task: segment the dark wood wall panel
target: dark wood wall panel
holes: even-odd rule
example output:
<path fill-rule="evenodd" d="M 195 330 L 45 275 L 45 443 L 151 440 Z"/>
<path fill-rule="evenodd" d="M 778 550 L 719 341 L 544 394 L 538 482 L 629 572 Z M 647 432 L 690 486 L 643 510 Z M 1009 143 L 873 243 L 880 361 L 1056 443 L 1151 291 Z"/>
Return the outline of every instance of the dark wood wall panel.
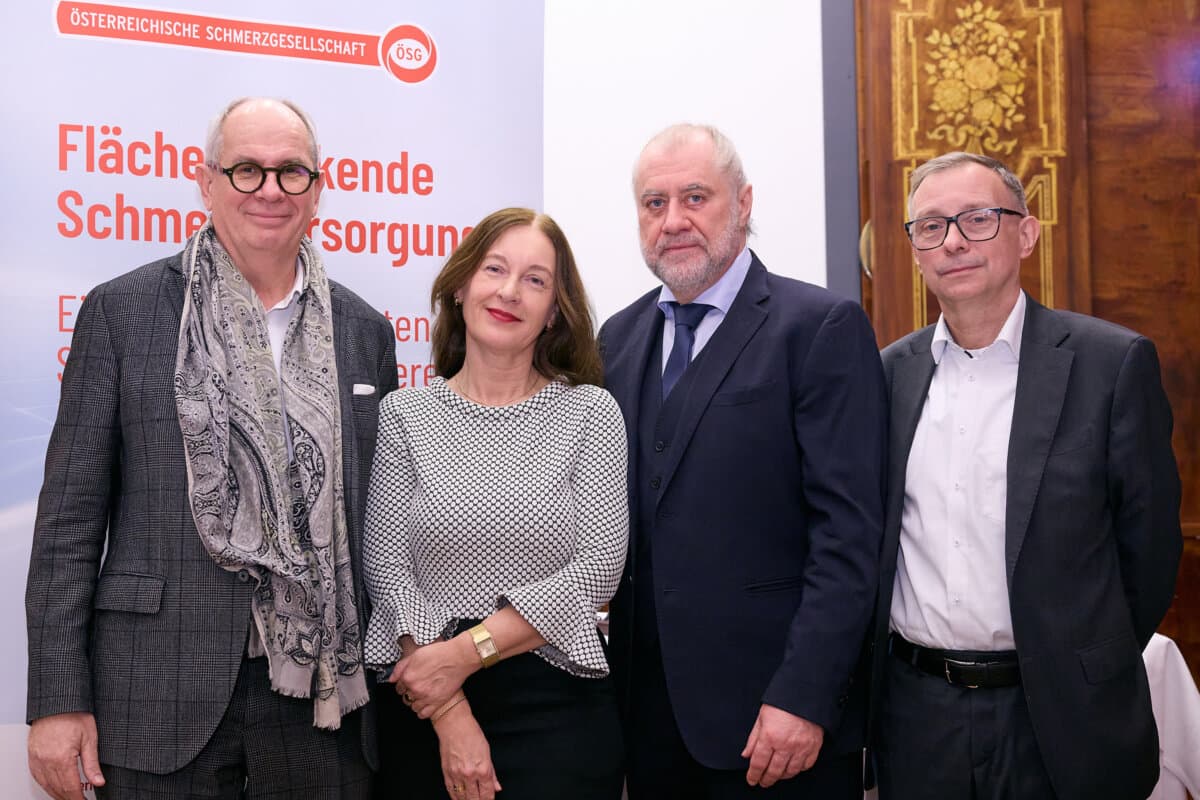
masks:
<path fill-rule="evenodd" d="M 1176 639 L 1195 673 L 1200 673 L 1200 21 L 1195 0 L 1159 0 L 1149 3 L 1090 0 L 1084 3 L 1088 109 L 1092 302 L 1094 314 L 1143 332 L 1157 343 L 1175 419 L 1174 445 L 1184 488 L 1182 518 L 1187 539 L 1174 607 L 1161 630 Z"/>
<path fill-rule="evenodd" d="M 1173 638 L 1179 645 L 1199 685 L 1200 681 L 1197 668 L 1200 663 L 1200 654 L 1194 644 L 1200 640 L 1200 609 L 1197 605 L 1195 588 L 1200 586 L 1200 536 L 1185 537 L 1184 555 L 1179 574 L 1176 600 L 1160 628 L 1161 632 Z"/>

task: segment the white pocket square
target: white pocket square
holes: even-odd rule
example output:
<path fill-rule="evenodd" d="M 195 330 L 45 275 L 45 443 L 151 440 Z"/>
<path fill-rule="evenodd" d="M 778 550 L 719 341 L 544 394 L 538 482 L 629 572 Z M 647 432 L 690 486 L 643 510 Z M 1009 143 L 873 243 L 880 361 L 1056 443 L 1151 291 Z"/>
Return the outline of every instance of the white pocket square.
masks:
<path fill-rule="evenodd" d="M 374 385 L 355 383 L 352 390 L 353 395 L 357 396 L 362 395 L 371 395 L 375 393 L 376 389 Z"/>

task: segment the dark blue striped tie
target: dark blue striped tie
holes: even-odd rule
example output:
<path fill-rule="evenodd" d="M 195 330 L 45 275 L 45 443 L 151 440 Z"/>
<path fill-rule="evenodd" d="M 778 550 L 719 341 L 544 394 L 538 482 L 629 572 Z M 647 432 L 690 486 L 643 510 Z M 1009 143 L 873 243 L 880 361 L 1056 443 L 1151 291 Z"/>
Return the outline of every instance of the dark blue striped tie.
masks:
<path fill-rule="evenodd" d="M 673 309 L 675 330 L 673 344 L 662 377 L 662 396 L 665 400 L 686 369 L 691 360 L 694 342 L 695 329 L 707 313 L 715 307 L 701 303 L 680 304 L 674 301 L 668 301 Z"/>

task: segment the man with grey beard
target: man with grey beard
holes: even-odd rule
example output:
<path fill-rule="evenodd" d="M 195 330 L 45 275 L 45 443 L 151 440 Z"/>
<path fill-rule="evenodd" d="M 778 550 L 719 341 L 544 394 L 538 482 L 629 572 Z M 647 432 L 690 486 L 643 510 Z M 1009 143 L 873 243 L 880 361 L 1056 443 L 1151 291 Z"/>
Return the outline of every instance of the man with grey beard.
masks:
<path fill-rule="evenodd" d="M 713 127 L 676 124 L 650 139 L 634 167 L 634 186 L 643 258 L 663 284 L 611 318 L 600 331 L 607 386 L 622 407 L 630 442 L 631 547 L 622 584 L 612 604 L 612 660 L 624 715 L 630 800 L 680 798 L 802 797 L 860 798 L 864 706 L 861 651 L 872 608 L 882 525 L 882 480 L 886 423 L 883 377 L 873 334 L 861 307 L 818 287 L 771 274 L 747 246 L 753 193 L 731 141 Z"/>

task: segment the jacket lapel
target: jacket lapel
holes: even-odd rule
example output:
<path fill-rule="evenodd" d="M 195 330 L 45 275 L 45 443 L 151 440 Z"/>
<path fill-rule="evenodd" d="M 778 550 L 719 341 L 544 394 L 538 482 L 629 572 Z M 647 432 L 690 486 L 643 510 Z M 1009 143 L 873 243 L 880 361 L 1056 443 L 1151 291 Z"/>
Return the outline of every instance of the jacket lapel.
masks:
<path fill-rule="evenodd" d="M 188 277 L 184 272 L 183 259 L 186 250 L 171 257 L 167 260 L 168 273 L 165 280 L 167 281 L 165 292 L 160 292 L 160 296 L 165 297 L 175 315 L 176 328 L 181 321 L 183 306 L 187 292 L 191 290 L 187 282 Z"/>
<path fill-rule="evenodd" d="M 910 343 L 910 351 L 894 364 L 891 371 L 890 404 L 889 480 L 893 486 L 903 486 L 906 468 L 916 428 L 922 412 L 936 365 L 929 350 L 934 330 L 932 326 L 917 335 Z"/>
<path fill-rule="evenodd" d="M 918 422 L 922 413 L 936 366 L 929 349 L 935 326 L 929 326 L 911 339 L 908 345 L 909 351 L 897 357 L 887 370 L 890 405 L 888 487 L 881 574 L 892 575 L 897 560 L 907 465 Z M 878 603 L 879 624 L 886 626 L 891 604 L 892 582 L 888 580 L 881 588 Z"/>
<path fill-rule="evenodd" d="M 650 351 L 657 339 L 654 325 L 661 325 L 663 317 L 657 306 L 657 288 L 637 301 L 639 307 L 630 330 L 622 331 L 606 331 L 604 360 L 606 368 L 606 387 L 615 398 L 623 414 L 629 448 L 628 487 L 630 498 L 636 498 L 635 488 L 640 408 L 644 370 L 653 368 L 650 361 Z"/>
<path fill-rule="evenodd" d="M 727 314 L 702 351 L 702 358 L 696 364 L 697 373 L 691 377 L 689 391 L 685 397 L 674 439 L 680 445 L 670 447 L 670 457 L 664 466 L 662 491 L 658 495 L 659 500 L 663 497 L 697 427 L 714 394 L 754 334 L 766 320 L 768 315 L 766 304 L 770 297 L 765 266 L 752 254 L 752 264 L 738 293 Z"/>
<path fill-rule="evenodd" d="M 1023 332 L 1015 400 L 1007 460 L 1006 536 L 1006 569 L 1010 591 L 1016 565 L 1027 530 L 1053 438 L 1057 429 L 1068 384 L 1073 358 L 1073 352 L 1060 346 L 1070 333 L 1053 312 L 1027 297 L 1028 306 Z"/>
<path fill-rule="evenodd" d="M 330 288 L 332 321 L 334 329 L 334 339 L 335 359 L 338 376 L 339 407 L 341 422 L 343 487 L 344 505 L 346 512 L 348 533 L 354 559 L 357 564 L 357 550 L 361 535 L 356 514 L 351 510 L 362 507 L 358 504 L 358 493 L 366 488 L 358 486 L 357 471 L 358 456 L 353 413 L 352 384 L 353 366 L 347 360 L 347 353 L 352 352 L 348 338 L 347 321 L 338 287 L 331 283 Z"/>

